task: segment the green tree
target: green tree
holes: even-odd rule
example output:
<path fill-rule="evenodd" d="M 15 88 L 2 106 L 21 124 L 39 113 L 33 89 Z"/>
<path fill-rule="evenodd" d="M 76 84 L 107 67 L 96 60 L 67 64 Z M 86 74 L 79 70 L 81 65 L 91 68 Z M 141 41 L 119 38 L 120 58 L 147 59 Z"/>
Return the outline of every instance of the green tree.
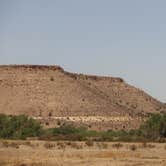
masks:
<path fill-rule="evenodd" d="M 140 128 L 140 129 L 143 133 L 143 135 L 147 138 L 151 139 L 155 139 L 159 138 L 166 137 L 166 114 L 153 114 Z"/>
<path fill-rule="evenodd" d="M 27 137 L 39 136 L 42 130 L 42 128 L 39 123 L 35 120 L 25 115 L 14 116 L 12 115 L 6 115 L 0 114 L 0 137 L 3 138 L 10 138 L 21 139 L 25 139 Z"/>

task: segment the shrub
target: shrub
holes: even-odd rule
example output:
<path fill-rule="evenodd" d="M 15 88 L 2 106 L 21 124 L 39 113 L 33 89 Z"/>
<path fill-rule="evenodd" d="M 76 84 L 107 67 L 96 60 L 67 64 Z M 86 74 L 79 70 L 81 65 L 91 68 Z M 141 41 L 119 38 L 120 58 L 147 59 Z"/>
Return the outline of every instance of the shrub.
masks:
<path fill-rule="evenodd" d="M 147 143 L 145 142 L 143 142 L 142 145 L 143 148 L 147 148 Z"/>
<path fill-rule="evenodd" d="M 2 146 L 8 148 L 9 146 L 9 142 L 5 141 L 3 141 L 2 144 Z"/>
<path fill-rule="evenodd" d="M 137 146 L 133 144 L 134 145 L 130 145 L 130 150 L 135 151 L 137 148 Z"/>
<path fill-rule="evenodd" d="M 20 143 L 25 146 L 30 146 L 31 148 L 31 142 L 30 141 L 27 141 Z"/>
<path fill-rule="evenodd" d="M 65 149 L 66 147 L 65 143 L 63 142 L 59 142 L 57 143 L 58 149 Z"/>
<path fill-rule="evenodd" d="M 19 148 L 19 144 L 18 144 L 14 142 L 13 141 L 10 145 L 10 147 L 18 149 Z"/>
<path fill-rule="evenodd" d="M 45 148 L 47 149 L 51 149 L 55 147 L 55 144 L 48 142 L 47 141 L 44 145 Z"/>
<path fill-rule="evenodd" d="M 155 140 L 159 138 L 165 138 L 166 136 L 166 114 L 153 114 L 140 128 L 142 130 L 144 137 L 148 138 L 152 138 L 150 139 Z"/>
<path fill-rule="evenodd" d="M 58 128 L 54 128 L 53 130 L 53 134 L 57 135 L 56 134 L 68 135 L 77 133 L 78 129 L 74 127 L 75 126 L 68 124 L 70 125 L 65 124 L 63 125 Z"/>
<path fill-rule="evenodd" d="M 40 123 L 35 120 L 24 115 L 15 116 L 9 115 L 11 116 L 0 114 L 0 137 L 3 138 L 8 138 L 21 139 L 25 139 L 27 137 L 34 137 L 39 136 L 42 130 L 40 124 Z"/>
<path fill-rule="evenodd" d="M 2 146 L 6 148 L 10 147 L 18 149 L 19 148 L 19 144 L 14 142 L 3 141 L 2 144 Z"/>
<path fill-rule="evenodd" d="M 96 145 L 101 149 L 107 149 L 108 148 L 108 144 L 103 142 L 99 143 Z"/>
<path fill-rule="evenodd" d="M 77 149 L 82 149 L 83 148 L 82 144 L 79 144 L 75 142 L 71 142 L 71 147 Z"/>
<path fill-rule="evenodd" d="M 94 142 L 90 140 L 86 141 L 85 144 L 89 147 L 90 147 L 94 146 Z"/>
<path fill-rule="evenodd" d="M 61 124 L 61 123 L 58 119 L 57 124 L 59 127 Z"/>
<path fill-rule="evenodd" d="M 113 148 L 117 148 L 118 149 L 123 147 L 123 144 L 119 143 L 116 143 L 112 145 Z"/>
<path fill-rule="evenodd" d="M 165 142 L 166 140 L 166 114 L 151 114 L 149 119 L 143 124 L 141 126 L 139 129 L 127 131 L 122 130 L 116 131 L 111 130 L 105 131 L 97 131 L 89 130 L 88 131 L 86 127 L 76 127 L 73 125 L 68 123 L 64 123 L 62 126 L 59 120 L 57 123 L 60 126 L 56 128 L 42 129 L 42 128 L 39 122 L 31 118 L 24 115 L 15 116 L 9 115 L 0 114 L 0 138 L 13 139 L 25 139 L 28 137 L 36 137 L 41 139 L 50 140 L 60 140 L 83 141 L 91 140 L 100 141 L 118 141 L 116 142 L 125 141 L 154 141 Z M 119 148 L 121 147 L 119 143 L 116 144 L 112 146 Z M 52 116 L 52 113 L 50 111 L 49 116 Z"/>
<path fill-rule="evenodd" d="M 52 77 L 54 76 L 50 77 L 50 81 L 54 81 L 54 77 Z"/>
<path fill-rule="evenodd" d="M 148 148 L 152 148 L 150 149 L 157 147 L 155 145 L 149 144 L 148 143 Z"/>
<path fill-rule="evenodd" d="M 145 142 L 143 142 L 141 147 L 144 148 L 152 148 L 150 149 L 157 147 L 155 145 L 149 144 Z"/>
<path fill-rule="evenodd" d="M 58 139 L 58 138 L 62 140 L 68 140 L 77 141 L 81 141 L 86 140 L 86 136 L 87 138 L 90 134 L 85 127 L 79 127 L 77 128 L 71 124 L 63 124 L 63 125 L 57 128 L 54 128 L 50 130 L 51 132 L 50 134 L 54 136 Z"/>

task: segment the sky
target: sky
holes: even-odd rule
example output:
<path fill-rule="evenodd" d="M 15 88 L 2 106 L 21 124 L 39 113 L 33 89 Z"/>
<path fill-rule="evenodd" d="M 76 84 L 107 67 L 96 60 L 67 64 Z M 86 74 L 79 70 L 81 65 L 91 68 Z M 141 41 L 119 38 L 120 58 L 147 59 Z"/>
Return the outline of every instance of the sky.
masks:
<path fill-rule="evenodd" d="M 151 95 L 161 101 L 166 102 L 166 25 L 166 0 L 13 0 L 0 0 L 0 64 L 42 64 L 61 65 L 66 71 L 88 74 L 92 74 L 121 77 L 127 82 L 135 86 L 144 90 Z"/>

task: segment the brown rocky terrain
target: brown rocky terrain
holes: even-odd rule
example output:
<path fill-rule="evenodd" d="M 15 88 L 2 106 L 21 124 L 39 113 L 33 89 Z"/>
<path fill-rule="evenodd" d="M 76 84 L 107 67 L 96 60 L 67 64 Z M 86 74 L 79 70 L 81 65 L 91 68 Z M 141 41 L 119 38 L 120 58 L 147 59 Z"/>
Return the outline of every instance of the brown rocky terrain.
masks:
<path fill-rule="evenodd" d="M 79 124 L 86 124 L 90 127 L 96 129 L 126 129 L 139 127 L 139 125 L 149 113 L 155 113 L 164 111 L 166 106 L 143 91 L 128 84 L 121 78 L 107 77 L 95 76 L 71 73 L 64 71 L 61 67 L 57 66 L 27 65 L 0 65 L 0 113 L 11 114 L 27 114 L 41 121 L 45 125 L 49 127 L 57 125 L 58 121 L 70 121 Z"/>

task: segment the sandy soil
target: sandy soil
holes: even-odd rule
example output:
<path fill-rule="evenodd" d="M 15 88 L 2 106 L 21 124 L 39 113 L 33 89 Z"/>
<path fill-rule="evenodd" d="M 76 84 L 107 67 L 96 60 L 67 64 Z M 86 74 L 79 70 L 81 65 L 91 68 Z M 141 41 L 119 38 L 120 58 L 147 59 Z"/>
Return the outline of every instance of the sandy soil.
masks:
<path fill-rule="evenodd" d="M 32 141 L 10 141 L 0 140 L 0 166 L 66 166 L 70 165 L 75 166 L 120 166 L 166 166 L 166 144 L 154 143 L 119 143 L 89 142 L 66 142 L 62 141 L 58 142 Z"/>

